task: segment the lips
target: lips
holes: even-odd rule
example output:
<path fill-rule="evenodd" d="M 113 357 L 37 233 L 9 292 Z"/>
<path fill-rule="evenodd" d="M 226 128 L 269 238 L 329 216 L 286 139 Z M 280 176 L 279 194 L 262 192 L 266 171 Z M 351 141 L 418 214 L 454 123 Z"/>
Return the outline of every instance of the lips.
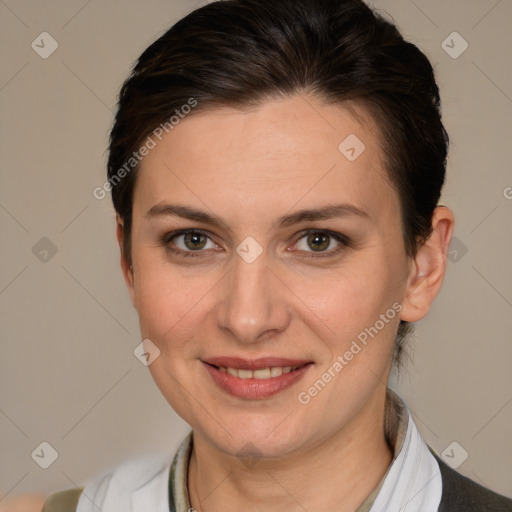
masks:
<path fill-rule="evenodd" d="M 252 360 L 234 357 L 218 357 L 202 361 L 203 365 L 214 381 L 222 390 L 236 397 L 251 399 L 263 399 L 276 394 L 288 388 L 298 381 L 310 368 L 312 361 L 293 359 L 269 357 Z"/>

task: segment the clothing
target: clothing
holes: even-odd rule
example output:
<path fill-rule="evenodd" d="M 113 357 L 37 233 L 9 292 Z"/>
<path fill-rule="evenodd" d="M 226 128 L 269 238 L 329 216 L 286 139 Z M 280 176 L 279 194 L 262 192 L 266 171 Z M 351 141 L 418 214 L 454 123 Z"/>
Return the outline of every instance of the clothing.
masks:
<path fill-rule="evenodd" d="M 480 486 L 449 468 L 424 442 L 406 406 L 396 394 L 388 390 L 385 421 L 386 438 L 393 452 L 393 459 L 386 473 L 376 487 L 355 512 L 480 512 L 485 511 L 512 512 L 512 501 Z M 170 457 L 153 457 L 130 461 L 94 479 L 83 491 L 78 489 L 68 495 L 75 502 L 60 508 L 50 502 L 54 496 L 49 498 L 43 512 L 125 512 L 189 512 L 191 508 L 188 497 L 187 484 L 188 465 L 193 443 L 193 434 L 191 431 L 179 448 L 170 464 Z M 76 498 L 80 492 L 78 506 L 76 506 Z"/>
<path fill-rule="evenodd" d="M 438 512 L 475 512 L 479 511 L 492 512 L 512 512 L 512 500 L 489 490 L 484 487 L 461 475 L 451 468 L 434 453 L 441 470 L 443 485 L 443 493 L 441 503 Z"/>

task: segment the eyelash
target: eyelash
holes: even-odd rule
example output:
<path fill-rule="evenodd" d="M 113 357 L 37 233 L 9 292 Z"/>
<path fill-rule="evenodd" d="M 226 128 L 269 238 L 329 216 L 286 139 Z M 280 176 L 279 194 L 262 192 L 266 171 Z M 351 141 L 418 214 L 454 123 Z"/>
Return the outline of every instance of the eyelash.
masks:
<path fill-rule="evenodd" d="M 299 256 L 305 260 L 311 260 L 321 258 L 332 257 L 336 255 L 344 249 L 351 247 L 351 242 L 349 238 L 339 233 L 328 230 L 316 229 L 309 229 L 301 232 L 294 243 L 295 245 L 306 236 L 317 233 L 326 235 L 336 240 L 339 244 L 337 247 L 328 251 L 315 253 L 314 251 L 306 255 Z M 191 251 L 185 251 L 174 248 L 170 245 L 173 239 L 179 236 L 189 234 L 199 234 L 204 236 L 213 241 L 207 232 L 199 229 L 186 229 L 165 234 L 160 240 L 161 244 L 165 246 L 166 250 L 182 257 L 202 257 L 203 250 Z"/>

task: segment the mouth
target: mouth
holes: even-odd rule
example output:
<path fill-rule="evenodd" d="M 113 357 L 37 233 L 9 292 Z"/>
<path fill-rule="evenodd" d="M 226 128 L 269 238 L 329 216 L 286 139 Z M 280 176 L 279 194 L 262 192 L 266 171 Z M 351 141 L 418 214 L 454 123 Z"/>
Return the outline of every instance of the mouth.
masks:
<path fill-rule="evenodd" d="M 215 383 L 224 391 L 233 396 L 248 399 L 263 399 L 274 395 L 288 388 L 300 380 L 313 364 L 311 361 L 276 358 L 264 358 L 256 360 L 248 360 L 237 358 L 213 358 L 206 361 L 201 361 Z"/>

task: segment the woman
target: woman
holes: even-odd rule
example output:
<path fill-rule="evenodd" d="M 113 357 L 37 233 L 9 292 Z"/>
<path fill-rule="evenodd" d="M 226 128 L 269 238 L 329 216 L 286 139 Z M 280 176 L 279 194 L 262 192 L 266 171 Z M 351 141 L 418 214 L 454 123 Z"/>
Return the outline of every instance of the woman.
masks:
<path fill-rule="evenodd" d="M 512 502 L 455 473 L 425 444 L 404 403 L 386 387 L 392 364 L 398 364 L 409 326 L 424 317 L 442 285 L 453 227 L 452 211 L 438 204 L 445 175 L 448 138 L 441 121 L 439 93 L 429 61 L 414 45 L 403 40 L 395 27 L 358 0 L 235 0 L 215 2 L 191 13 L 144 51 L 121 91 L 118 112 L 111 134 L 106 191 L 111 191 L 116 211 L 122 270 L 139 318 L 145 358 L 155 382 L 171 406 L 193 428 L 173 459 L 129 462 L 89 482 L 85 489 L 53 495 L 42 510 L 115 511 L 321 510 L 330 511 L 449 511 L 512 510 Z"/>

